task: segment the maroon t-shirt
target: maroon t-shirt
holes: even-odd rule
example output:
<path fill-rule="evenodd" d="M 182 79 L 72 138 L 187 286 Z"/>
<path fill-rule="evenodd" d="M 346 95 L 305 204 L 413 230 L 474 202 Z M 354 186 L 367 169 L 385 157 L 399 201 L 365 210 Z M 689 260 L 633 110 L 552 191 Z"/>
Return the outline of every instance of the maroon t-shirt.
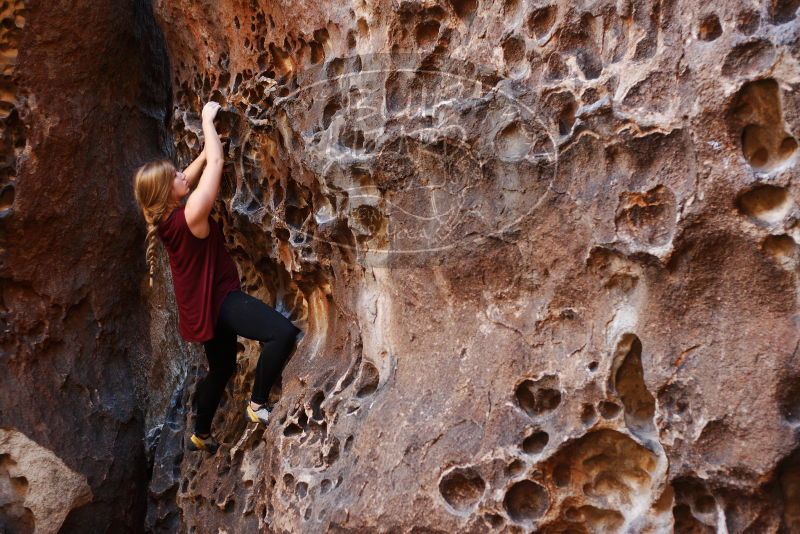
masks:
<path fill-rule="evenodd" d="M 223 299 L 232 291 L 241 289 L 236 265 L 225 247 L 223 232 L 219 224 L 209 215 L 208 219 L 210 231 L 206 237 L 201 239 L 193 235 L 188 226 L 184 212 L 185 206 L 179 206 L 165 219 L 161 221 L 158 227 L 158 233 L 168 253 L 173 279 L 173 285 L 179 312 L 179 332 L 182 338 L 191 342 L 203 342 L 213 338 L 215 327 Z"/>

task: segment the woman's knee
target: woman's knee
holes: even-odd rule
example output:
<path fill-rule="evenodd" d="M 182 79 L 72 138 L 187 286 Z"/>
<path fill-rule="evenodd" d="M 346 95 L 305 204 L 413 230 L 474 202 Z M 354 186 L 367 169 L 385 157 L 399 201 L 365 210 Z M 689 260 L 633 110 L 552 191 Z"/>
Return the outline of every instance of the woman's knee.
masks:
<path fill-rule="evenodd" d="M 287 327 L 281 334 L 281 339 L 284 345 L 289 349 L 294 346 L 297 341 L 299 335 L 302 331 L 290 322 Z"/>
<path fill-rule="evenodd" d="M 229 359 L 219 363 L 209 370 L 209 373 L 214 375 L 217 380 L 223 382 L 227 382 L 236 370 L 236 360 L 235 359 Z"/>

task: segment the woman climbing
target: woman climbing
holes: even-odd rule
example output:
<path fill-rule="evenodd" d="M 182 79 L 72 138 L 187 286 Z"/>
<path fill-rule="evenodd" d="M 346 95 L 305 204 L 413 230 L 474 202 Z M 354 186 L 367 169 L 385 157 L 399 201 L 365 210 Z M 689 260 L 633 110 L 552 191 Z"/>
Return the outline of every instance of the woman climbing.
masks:
<path fill-rule="evenodd" d="M 181 173 L 167 159 L 150 162 L 137 169 L 134 180 L 134 194 L 148 227 L 146 256 L 152 285 L 155 262 L 155 235 L 159 236 L 168 253 L 179 317 L 179 333 L 185 341 L 203 343 L 208 363 L 208 373 L 197 385 L 193 396 L 196 409 L 194 431 L 187 446 L 191 450 L 203 450 L 211 454 L 215 453 L 219 444 L 210 434 L 211 423 L 227 383 L 236 369 L 237 335 L 262 342 L 262 348 L 256 369 L 251 397 L 245 409 L 247 420 L 267 425 L 270 412 L 267 403 L 267 395 L 295 344 L 301 330 L 280 313 L 258 299 L 242 292 L 236 265 L 226 249 L 220 225 L 209 216 L 218 193 L 223 167 L 223 149 L 213 122 L 220 105 L 213 101 L 207 103 L 202 110 L 202 127 L 206 143 L 202 153 Z"/>

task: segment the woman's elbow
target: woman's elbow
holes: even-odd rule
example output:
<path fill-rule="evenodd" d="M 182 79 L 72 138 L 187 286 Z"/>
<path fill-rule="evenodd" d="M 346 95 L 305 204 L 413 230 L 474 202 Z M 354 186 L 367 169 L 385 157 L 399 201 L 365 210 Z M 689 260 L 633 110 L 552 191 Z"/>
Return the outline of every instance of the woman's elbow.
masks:
<path fill-rule="evenodd" d="M 206 165 L 208 167 L 217 167 L 221 169 L 224 165 L 224 159 L 225 158 L 221 157 L 214 156 L 208 159 L 207 158 Z"/>

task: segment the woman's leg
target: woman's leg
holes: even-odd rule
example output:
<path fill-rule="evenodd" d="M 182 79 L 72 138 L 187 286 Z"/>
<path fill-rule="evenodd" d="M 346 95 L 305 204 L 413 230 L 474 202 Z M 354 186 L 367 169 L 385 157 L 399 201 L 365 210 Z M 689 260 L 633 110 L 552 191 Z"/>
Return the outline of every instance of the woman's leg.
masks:
<path fill-rule="evenodd" d="M 203 343 L 209 367 L 209 371 L 203 380 L 197 385 L 195 393 L 197 412 L 195 423 L 195 434 L 209 434 L 212 420 L 228 381 L 236 369 L 236 357 L 237 351 L 236 334 L 218 323 L 213 339 Z"/>
<path fill-rule="evenodd" d="M 255 404 L 263 404 L 267 402 L 267 396 L 271 387 L 279 376 L 283 365 L 294 347 L 297 335 L 301 332 L 292 322 L 277 311 L 260 300 L 241 291 L 235 291 L 228 294 L 221 307 L 219 321 L 242 337 L 262 341 L 262 350 L 256 367 L 254 384 L 251 399 Z"/>

